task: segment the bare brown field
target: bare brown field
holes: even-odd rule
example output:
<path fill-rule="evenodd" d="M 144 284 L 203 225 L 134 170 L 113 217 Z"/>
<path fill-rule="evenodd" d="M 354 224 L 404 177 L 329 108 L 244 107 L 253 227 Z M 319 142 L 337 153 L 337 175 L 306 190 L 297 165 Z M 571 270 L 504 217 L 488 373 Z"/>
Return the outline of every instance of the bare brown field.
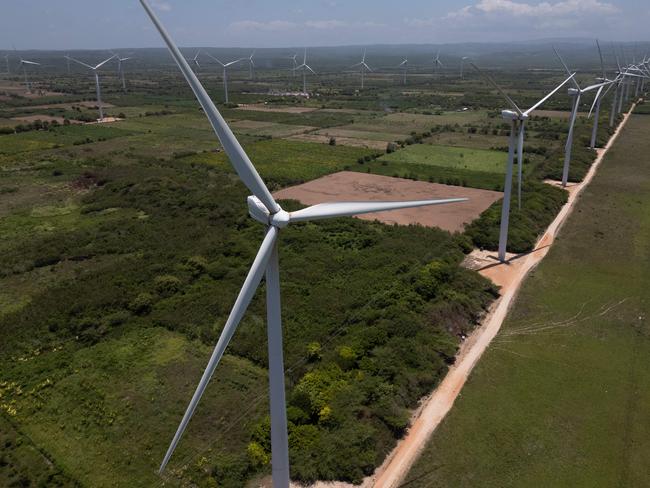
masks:
<path fill-rule="evenodd" d="M 284 106 L 280 106 L 260 104 L 242 104 L 237 107 L 237 110 L 252 111 L 272 112 L 283 113 L 289 113 L 298 114 L 312 112 L 318 110 L 317 108 L 313 107 L 302 107 Z"/>
<path fill-rule="evenodd" d="M 337 145 L 353 147 L 360 147 L 379 150 L 386 150 L 386 142 L 382 141 L 365 139 L 343 137 L 335 136 Z M 330 136 L 313 133 L 309 133 L 307 134 L 295 134 L 285 138 L 285 139 L 309 142 L 313 142 L 325 144 L 329 144 Z"/>
<path fill-rule="evenodd" d="M 417 224 L 429 227 L 438 227 L 451 232 L 462 231 L 465 225 L 475 219 L 487 208 L 502 197 L 502 192 L 490 191 L 403 179 L 371 174 L 344 171 L 336 173 L 299 185 L 278 191 L 273 196 L 279 199 L 295 199 L 306 205 L 337 201 L 392 201 L 415 200 L 467 197 L 470 201 L 448 205 L 405 209 L 396 211 L 365 214 L 358 217 L 367 220 L 378 220 L 387 224 L 398 224 L 402 225 Z"/>

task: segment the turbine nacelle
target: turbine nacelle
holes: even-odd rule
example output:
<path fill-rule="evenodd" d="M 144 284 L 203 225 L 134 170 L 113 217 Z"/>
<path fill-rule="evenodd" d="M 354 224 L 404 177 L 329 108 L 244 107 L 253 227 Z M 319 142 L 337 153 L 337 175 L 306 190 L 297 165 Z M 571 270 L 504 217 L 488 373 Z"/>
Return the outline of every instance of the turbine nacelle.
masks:
<path fill-rule="evenodd" d="M 520 118 L 520 114 L 516 112 L 511 110 L 506 109 L 501 112 L 503 118 L 507 120 L 517 120 Z"/>
<path fill-rule="evenodd" d="M 580 94 L 580 90 L 576 88 L 569 88 L 568 91 L 569 96 L 575 97 L 576 96 Z"/>
<path fill-rule="evenodd" d="M 276 213 L 271 214 L 264 204 L 254 195 L 247 196 L 247 202 L 250 216 L 255 220 L 267 226 L 273 226 L 281 229 L 287 226 L 291 220 L 289 212 L 284 211 L 281 207 Z"/>

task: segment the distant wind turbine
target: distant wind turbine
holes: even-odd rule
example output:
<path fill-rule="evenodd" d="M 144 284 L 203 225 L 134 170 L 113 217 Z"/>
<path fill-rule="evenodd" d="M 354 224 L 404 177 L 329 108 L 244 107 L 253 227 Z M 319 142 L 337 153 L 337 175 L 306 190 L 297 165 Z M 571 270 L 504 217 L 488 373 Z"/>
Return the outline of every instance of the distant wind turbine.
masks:
<path fill-rule="evenodd" d="M 89 65 L 70 56 L 65 56 L 72 61 L 84 66 L 92 71 L 94 75 L 96 86 L 96 92 L 99 115 L 99 121 L 101 122 L 104 118 L 101 96 L 101 91 L 98 71 L 102 66 L 116 57 L 117 56 L 113 54 L 112 56 L 106 59 L 98 64 L 94 66 Z"/>
<path fill-rule="evenodd" d="M 502 117 L 511 124 L 510 132 L 509 147 L 504 187 L 504 194 L 502 206 L 498 252 L 498 260 L 505 263 L 508 234 L 512 185 L 512 177 L 514 161 L 515 147 L 517 145 L 518 173 L 518 205 L 521 209 L 522 176 L 525 123 L 532 112 L 537 109 L 559 90 L 563 86 L 574 77 L 575 73 L 571 75 L 526 111 L 521 110 L 517 105 L 490 76 L 473 63 L 469 64 L 489 82 L 504 98 L 513 110 L 502 110 Z"/>
<path fill-rule="evenodd" d="M 6 67 L 6 74 L 10 74 L 10 66 L 9 59 L 10 55 L 7 53 L 4 55 Z"/>
<path fill-rule="evenodd" d="M 301 70 L 302 72 L 303 86 L 303 93 L 307 93 L 306 84 L 306 72 L 309 71 L 314 74 L 316 74 L 316 72 L 306 63 L 307 59 L 306 48 L 304 50 L 303 63 L 295 68 L 293 69 L 296 70 Z"/>
<path fill-rule="evenodd" d="M 364 77 L 365 71 L 372 72 L 373 70 L 367 65 L 365 61 L 366 57 L 366 51 L 364 48 L 362 59 L 360 63 L 354 64 L 351 68 L 359 67 L 360 71 L 361 81 L 361 89 L 365 88 L 364 87 Z"/>
<path fill-rule="evenodd" d="M 464 62 L 470 57 L 465 56 L 461 58 L 460 65 L 460 79 L 464 79 Z"/>
<path fill-rule="evenodd" d="M 254 71 L 255 65 L 253 59 L 253 58 L 255 54 L 255 49 L 248 58 L 249 66 L 249 79 L 252 80 L 254 79 Z"/>
<path fill-rule="evenodd" d="M 125 72 L 124 71 L 123 65 L 122 63 L 133 58 L 129 56 L 130 57 L 120 57 L 118 54 L 112 53 L 116 55 L 115 56 L 118 63 L 118 69 L 117 67 L 118 76 L 120 79 L 123 91 L 126 92 Z"/>
<path fill-rule="evenodd" d="M 445 66 L 443 64 L 440 60 L 440 51 L 438 51 L 435 58 L 433 60 L 433 72 L 434 76 L 436 74 L 439 67 L 441 68 Z"/>
<path fill-rule="evenodd" d="M 160 473 L 165 469 L 226 349 L 246 311 L 264 275 L 266 279 L 267 330 L 268 344 L 270 423 L 272 480 L 274 488 L 288 488 L 290 483 L 288 436 L 288 428 L 285 393 L 280 283 L 278 251 L 280 232 L 289 225 L 295 223 L 382 211 L 461 202 L 467 199 L 430 200 L 403 202 L 341 202 L 317 204 L 291 213 L 284 210 L 277 203 L 213 102 L 146 0 L 139 0 L 161 35 L 204 111 L 240 179 L 253 194 L 247 199 L 250 216 L 266 227 L 266 234 L 246 278 L 194 394 L 160 466 Z"/>
<path fill-rule="evenodd" d="M 406 58 L 396 67 L 401 68 L 403 68 L 403 79 L 402 84 L 405 85 L 407 84 L 407 80 L 408 62 L 408 58 Z"/>
<path fill-rule="evenodd" d="M 235 65 L 240 62 L 246 58 L 240 58 L 236 60 L 226 63 L 225 64 L 215 57 L 208 53 L 205 54 L 214 60 L 221 65 L 222 69 L 223 82 L 224 86 L 225 99 L 225 103 L 229 103 L 228 87 L 227 80 L 227 69 L 231 66 Z"/>

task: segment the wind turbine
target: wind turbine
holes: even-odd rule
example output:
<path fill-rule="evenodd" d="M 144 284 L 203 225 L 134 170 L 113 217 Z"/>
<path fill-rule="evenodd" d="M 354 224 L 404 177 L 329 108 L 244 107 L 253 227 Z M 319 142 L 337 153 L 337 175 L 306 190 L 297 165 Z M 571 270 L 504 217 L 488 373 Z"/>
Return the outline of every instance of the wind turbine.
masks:
<path fill-rule="evenodd" d="M 290 482 L 283 354 L 278 249 L 278 236 L 282 229 L 295 222 L 301 222 L 381 211 L 460 202 L 467 199 L 428 200 L 405 202 L 342 202 L 318 204 L 290 213 L 283 210 L 273 197 L 227 124 L 190 67 L 146 0 L 139 0 L 164 40 L 172 56 L 182 72 L 209 120 L 230 161 L 241 180 L 253 194 L 247 200 L 250 215 L 266 227 L 266 234 L 236 300 L 197 388 L 160 466 L 160 473 L 164 470 L 188 424 L 224 352 L 265 274 L 266 286 L 268 346 L 272 465 L 273 487 L 278 488 L 288 488 Z"/>
<path fill-rule="evenodd" d="M 198 73 L 198 69 L 200 69 L 200 64 L 198 60 L 199 55 L 201 54 L 201 50 L 199 49 L 191 60 L 195 66 Z"/>
<path fill-rule="evenodd" d="M 292 59 L 293 63 L 293 65 L 291 69 L 292 73 L 292 77 L 295 81 L 296 72 L 298 64 L 297 63 L 296 59 L 298 55 L 299 54 L 295 54 L 289 58 Z"/>
<path fill-rule="evenodd" d="M 350 68 L 358 67 L 356 66 L 360 67 L 361 83 L 361 89 L 365 88 L 364 87 L 364 77 L 365 71 L 372 72 L 372 69 L 367 65 L 365 61 L 366 57 L 366 50 L 364 49 L 362 58 L 361 62 L 355 64 Z"/>
<path fill-rule="evenodd" d="M 123 91 L 126 92 L 125 74 L 123 68 L 122 63 L 128 60 L 132 59 L 132 57 L 120 57 L 118 54 L 112 53 L 116 55 L 115 56 L 118 63 L 118 75 L 121 81 Z M 198 52 L 197 55 L 198 57 Z"/>
<path fill-rule="evenodd" d="M 102 66 L 117 56 L 114 53 L 112 56 L 106 59 L 98 64 L 94 66 L 89 65 L 74 58 L 69 56 L 65 56 L 70 60 L 79 64 L 93 71 L 94 76 L 96 85 L 97 105 L 98 103 L 99 119 L 100 123 L 104 118 L 101 96 L 101 91 L 99 79 L 98 71 Z"/>
<path fill-rule="evenodd" d="M 470 63 L 473 68 L 487 80 L 489 84 L 496 88 L 513 110 L 502 110 L 502 117 L 510 123 L 511 127 L 510 132 L 508 158 L 504 186 L 504 194 L 502 207 L 498 253 L 498 261 L 505 262 L 507 243 L 512 185 L 512 178 L 515 149 L 517 145 L 518 171 L 518 204 L 521 209 L 522 176 L 523 158 L 523 151 L 525 124 L 531 113 L 543 104 L 571 79 L 576 75 L 571 73 L 569 77 L 526 111 L 522 111 L 516 104 L 489 75 L 485 73 L 473 63 Z"/>
<path fill-rule="evenodd" d="M 228 89 L 227 80 L 227 69 L 232 66 L 240 62 L 246 58 L 241 58 L 224 64 L 218 59 L 210 54 L 206 52 L 207 56 L 216 61 L 222 66 L 223 74 L 223 80 L 225 96 L 225 104 L 229 103 Z"/>
<path fill-rule="evenodd" d="M 460 67 L 460 79 L 464 79 L 464 62 L 470 57 L 465 56 L 461 58 Z"/>
<path fill-rule="evenodd" d="M 31 85 L 28 80 L 26 67 L 27 65 L 40 66 L 40 63 L 23 59 L 21 55 L 19 55 L 20 63 L 20 67 L 22 68 L 24 77 L 24 81 L 26 88 L 27 92 L 30 93 L 31 91 Z M 8 65 L 8 56 L 7 59 L 7 67 Z M 14 49 L 15 51 L 15 46 Z"/>
<path fill-rule="evenodd" d="M 595 150 L 598 129 L 601 104 L 602 99 L 604 98 L 615 84 L 615 80 L 609 80 L 606 75 L 601 47 L 597 39 L 596 42 L 598 48 L 601 66 L 601 77 L 596 79 L 596 81 L 605 82 L 609 84 L 607 90 L 603 93 L 604 86 L 600 86 L 596 95 L 588 116 L 591 117 L 592 111 L 594 114 L 594 121 L 590 143 L 590 148 Z"/>
<path fill-rule="evenodd" d="M 438 51 L 435 58 L 433 60 L 433 74 L 435 75 L 439 66 L 441 68 L 445 66 L 443 64 L 440 60 L 440 51 Z"/>
<path fill-rule="evenodd" d="M 317 74 L 316 73 L 306 62 L 307 57 L 306 56 L 306 47 L 304 50 L 303 63 L 295 68 L 293 69 L 296 70 L 302 70 L 303 86 L 303 93 L 307 93 L 306 86 L 306 74 L 307 70 L 311 71 L 313 74 Z"/>
<path fill-rule="evenodd" d="M 397 67 L 399 68 L 402 67 L 403 69 L 403 85 L 406 85 L 407 81 L 408 60 L 408 58 L 405 58 Z"/>
<path fill-rule="evenodd" d="M 255 66 L 254 63 L 253 58 L 255 54 L 255 49 L 248 58 L 249 64 L 249 76 L 250 80 L 253 80 L 254 78 L 254 70 Z"/>
<path fill-rule="evenodd" d="M 9 57 L 10 57 L 8 53 L 7 53 L 4 55 L 6 67 L 6 74 L 10 74 L 10 68 Z"/>
<path fill-rule="evenodd" d="M 566 187 L 568 180 L 573 140 L 574 130 L 581 97 L 585 93 L 604 86 L 608 84 L 608 82 L 603 82 L 591 85 L 583 89 L 580 86 L 572 75 L 571 78 L 575 88 L 569 88 L 568 93 L 573 99 L 573 104 L 570 118 L 568 135 L 565 147 L 565 154 L 562 178 L 562 187 Z M 558 52 L 554 47 L 555 53 L 568 74 L 571 75 L 571 72 Z"/>

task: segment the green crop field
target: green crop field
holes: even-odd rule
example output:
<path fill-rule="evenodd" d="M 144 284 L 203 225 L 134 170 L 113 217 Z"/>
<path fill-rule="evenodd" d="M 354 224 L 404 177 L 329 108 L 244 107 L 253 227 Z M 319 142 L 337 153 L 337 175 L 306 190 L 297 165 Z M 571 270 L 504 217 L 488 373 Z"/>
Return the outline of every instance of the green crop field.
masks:
<path fill-rule="evenodd" d="M 505 152 L 457 147 L 422 144 L 408 146 L 399 151 L 384 155 L 380 160 L 392 163 L 407 163 L 429 165 L 483 172 L 504 174 L 507 157 Z"/>
<path fill-rule="evenodd" d="M 557 243 L 525 284 L 506 323 L 474 371 L 448 417 L 443 421 L 403 486 L 412 487 L 490 487 L 541 486 L 646 487 L 650 476 L 650 375 L 647 359 L 650 355 L 649 299 L 650 233 L 650 174 L 648 167 L 650 116 L 633 116 L 561 232 Z"/>

